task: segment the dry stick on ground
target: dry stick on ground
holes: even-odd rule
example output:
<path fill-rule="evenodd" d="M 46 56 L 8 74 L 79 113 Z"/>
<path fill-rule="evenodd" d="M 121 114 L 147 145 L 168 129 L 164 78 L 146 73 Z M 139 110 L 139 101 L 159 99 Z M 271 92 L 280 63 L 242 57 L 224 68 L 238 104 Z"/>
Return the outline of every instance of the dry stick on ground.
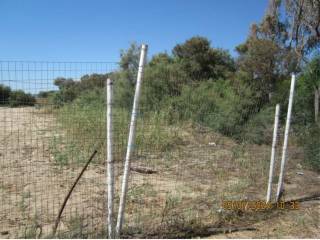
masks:
<path fill-rule="evenodd" d="M 132 166 L 131 165 L 130 170 L 133 171 L 144 174 L 153 174 L 158 172 L 159 171 L 150 168 L 144 167 L 136 167 Z"/>
<path fill-rule="evenodd" d="M 249 226 L 245 227 L 211 227 L 203 229 L 201 233 L 197 234 L 192 231 L 194 230 L 191 230 L 196 237 L 196 235 L 201 235 L 201 237 L 209 236 L 212 235 L 219 234 L 223 233 L 223 234 L 236 232 L 243 231 L 258 231 L 258 229 L 254 227 Z M 286 204 L 293 202 L 302 202 L 316 200 L 320 200 L 320 191 L 309 196 L 302 197 L 289 200 L 284 202 Z M 190 231 L 190 230 L 191 229 L 183 229 L 185 232 Z M 275 204 L 277 203 L 272 203 Z"/>
<path fill-rule="evenodd" d="M 52 234 L 52 237 L 54 237 L 56 233 L 56 231 L 58 227 L 61 217 L 62 214 L 67 202 L 70 197 L 72 192 L 83 174 L 87 168 L 90 163 L 93 159 L 97 153 L 97 150 L 95 150 L 90 157 L 80 173 L 72 186 L 69 191 L 65 198 L 63 203 L 60 208 L 59 213 L 56 219 Z"/>
<path fill-rule="evenodd" d="M 252 231 L 259 230 L 253 227 L 233 227 L 227 228 L 229 227 L 225 227 L 223 228 L 209 228 L 208 227 L 207 232 L 211 234 L 228 233 L 236 232 L 241 231 Z M 309 196 L 306 196 L 289 200 L 284 202 L 286 204 L 293 202 L 302 202 L 316 200 L 320 200 L 320 191 Z"/>
<path fill-rule="evenodd" d="M 256 231 L 260 230 L 256 228 L 251 226 L 242 226 L 244 227 L 238 226 L 231 226 L 227 227 L 204 227 L 196 228 L 196 229 L 192 227 L 183 227 L 177 230 L 181 233 L 187 234 L 181 238 L 207 237 L 209 236 L 223 233 L 223 234 L 236 232 L 243 231 Z M 151 238 L 157 236 L 158 232 L 156 233 L 148 236 L 146 237 Z M 134 236 L 134 238 L 142 238 L 145 236 Z M 176 238 L 176 236 L 169 235 L 169 238 Z M 178 237 L 179 238 L 182 236 Z"/>
<path fill-rule="evenodd" d="M 297 202 L 302 202 L 316 200 L 320 200 L 320 192 L 319 192 L 312 194 L 312 195 L 299 198 L 289 200 L 284 202 L 284 203 Z"/>
<path fill-rule="evenodd" d="M 241 231 L 256 231 L 257 229 L 253 227 L 227 227 L 223 228 L 209 228 L 207 229 L 208 233 L 212 234 L 229 233 Z"/>

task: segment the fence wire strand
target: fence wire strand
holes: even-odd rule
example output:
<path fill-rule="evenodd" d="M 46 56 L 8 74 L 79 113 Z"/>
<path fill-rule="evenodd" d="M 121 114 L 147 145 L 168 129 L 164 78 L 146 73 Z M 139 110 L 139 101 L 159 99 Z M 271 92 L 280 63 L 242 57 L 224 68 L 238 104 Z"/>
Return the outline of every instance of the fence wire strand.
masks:
<path fill-rule="evenodd" d="M 113 128 L 113 149 L 115 184 L 115 211 L 118 207 L 135 83 L 132 78 L 119 70 L 118 63 L 104 62 L 46 62 L 0 61 L 0 82 L 2 89 L 0 112 L 0 232 L 5 238 L 28 237 L 49 237 L 59 210 L 66 194 L 91 154 L 99 143 L 103 144 L 76 187 L 67 204 L 57 231 L 57 237 L 79 238 L 88 237 L 106 237 L 107 202 L 106 187 L 106 119 L 105 84 L 108 77 L 114 81 Z M 146 69 L 142 87 L 142 96 L 137 118 L 137 129 L 125 213 L 125 220 L 122 237 L 189 237 L 190 229 L 216 225 L 228 222 L 228 212 L 222 206 L 225 200 L 264 200 L 267 188 L 273 126 L 273 121 L 268 127 L 244 121 L 239 129 L 235 127 L 238 122 L 231 109 L 226 116 L 210 99 L 214 99 L 224 107 L 228 108 L 218 95 L 213 97 L 209 94 L 215 94 L 212 85 L 202 86 L 197 82 L 163 68 L 162 79 Z M 304 152 L 297 142 L 294 129 L 290 133 L 285 183 L 293 180 L 297 186 L 304 183 L 295 177 L 297 167 L 304 158 Z M 278 177 L 285 117 L 281 116 L 279 127 L 274 176 Z M 254 108 L 243 109 L 243 115 L 250 115 Z M 316 188 L 316 182 L 309 181 L 310 191 Z M 196 94 L 201 90 L 205 95 L 202 99 Z M 272 193 L 274 198 L 276 184 L 274 180 Z M 269 117 L 274 120 L 274 108 Z M 160 83 L 170 86 L 169 90 Z"/>

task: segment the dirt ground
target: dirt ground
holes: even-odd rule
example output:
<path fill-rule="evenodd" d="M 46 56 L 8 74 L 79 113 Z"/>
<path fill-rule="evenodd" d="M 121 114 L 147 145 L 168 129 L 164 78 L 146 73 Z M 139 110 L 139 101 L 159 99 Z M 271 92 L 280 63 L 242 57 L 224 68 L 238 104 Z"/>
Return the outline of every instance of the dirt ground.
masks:
<path fill-rule="evenodd" d="M 254 223 L 249 225 L 257 229 L 256 231 L 245 231 L 230 233 L 221 234 L 210 236 L 208 238 L 294 238 L 319 238 L 320 234 L 320 211 L 319 200 L 315 200 L 317 201 L 312 201 L 300 203 L 299 210 L 285 210 L 278 215 L 271 218 Z"/>
<path fill-rule="evenodd" d="M 64 197 L 76 176 L 80 170 L 79 166 L 69 167 L 60 167 L 56 165 L 50 152 L 49 146 L 53 136 L 61 134 L 58 131 L 54 130 L 56 125 L 52 116 L 47 114 L 43 114 L 38 110 L 32 107 L 18 108 L 8 108 L 2 107 L 0 110 L 0 118 L 1 130 L 0 137 L 1 141 L 0 150 L 0 196 L 1 200 L 0 213 L 0 237 L 4 238 L 29 237 L 36 237 L 42 231 L 42 236 L 48 236 L 52 230 L 53 224 Z M 96 166 L 94 169 L 90 167 L 83 177 L 73 194 L 69 202 L 59 228 L 60 232 L 67 231 L 73 223 L 88 225 L 95 225 L 95 218 L 97 218 L 103 223 L 103 217 L 100 216 L 105 214 L 97 209 L 103 209 L 104 199 L 102 189 L 103 189 L 104 175 L 103 167 Z M 95 215 L 90 221 L 75 219 L 79 216 L 85 217 L 87 215 Z"/>
<path fill-rule="evenodd" d="M 240 146 L 231 140 L 218 134 L 202 131 L 186 131 L 181 133 L 182 143 L 169 153 L 153 155 L 146 150 L 137 154 L 132 164 L 155 169 L 158 173 L 149 175 L 132 172 L 129 187 L 126 217 L 126 229 L 138 228 L 145 230 L 156 224 L 163 226 L 190 221 L 195 218 L 201 218 L 205 224 L 216 224 L 221 214 L 228 212 L 221 209 L 222 200 L 265 200 L 269 152 L 269 146 Z M 18 108 L 1 107 L 0 112 L 0 170 L 0 238 L 28 237 L 49 236 L 55 219 L 65 195 L 81 169 L 81 165 L 58 166 L 50 149 L 53 137 L 64 137 L 52 115 L 32 107 Z M 92 164 L 85 173 L 69 201 L 59 227 L 59 233 L 76 232 L 72 237 L 95 236 L 98 235 L 84 235 L 89 231 L 99 233 L 105 224 L 106 214 L 105 210 L 106 198 L 105 192 L 106 184 L 105 168 L 103 164 Z M 214 238 L 281 238 L 304 237 L 312 238 L 319 237 L 319 200 L 301 203 L 299 210 L 282 211 L 276 214 L 248 219 L 242 218 L 241 223 L 256 227 L 258 231 L 247 231 L 210 236 Z M 320 175 L 303 167 L 300 151 L 289 150 L 289 162 L 285 179 L 286 199 L 292 199 L 319 191 Z M 117 190 L 121 180 L 121 161 L 116 164 L 117 172 Z M 238 222 L 230 220 L 234 225 Z M 224 220 L 224 225 L 229 222 Z"/>

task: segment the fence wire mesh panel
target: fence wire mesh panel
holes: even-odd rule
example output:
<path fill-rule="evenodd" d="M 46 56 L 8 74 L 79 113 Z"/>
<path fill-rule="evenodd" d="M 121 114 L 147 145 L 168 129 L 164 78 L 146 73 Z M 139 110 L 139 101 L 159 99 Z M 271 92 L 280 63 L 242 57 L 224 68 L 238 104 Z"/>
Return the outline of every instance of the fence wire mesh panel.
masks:
<path fill-rule="evenodd" d="M 205 230 L 211 227 L 232 226 L 247 226 L 258 218 L 269 217 L 258 211 L 266 207 L 265 200 L 267 189 L 273 132 L 275 106 L 259 110 L 259 104 L 252 93 L 252 103 L 237 106 L 236 102 L 240 103 L 241 97 L 236 88 L 231 93 L 226 91 L 221 95 L 225 86 L 223 82 L 203 82 L 187 77 L 166 68 L 154 70 L 151 65 L 146 66 L 139 112 L 134 156 L 132 163 L 125 216 L 125 226 L 123 230 L 123 237 L 166 237 L 173 238 L 211 235 Z M 303 162 L 306 158 L 303 148 L 300 143 L 301 139 L 292 127 L 290 133 L 284 183 L 286 191 L 282 199 L 290 199 L 315 192 L 320 181 L 312 171 L 303 170 L 304 174 L 311 175 L 308 179 L 299 177 Z M 278 141 L 276 147 L 276 155 L 275 172 L 272 183 L 272 202 L 275 202 L 275 193 L 278 180 L 287 110 L 287 101 L 281 103 L 283 109 L 278 134 Z M 243 204 L 234 211 L 226 210 L 228 201 L 241 201 L 252 201 L 251 214 L 259 213 L 260 217 L 243 214 Z M 297 113 L 294 107 L 292 122 L 296 120 Z M 302 185 L 308 183 L 309 189 L 300 190 Z M 260 117 L 253 117 L 261 111 Z"/>
<path fill-rule="evenodd" d="M 0 164 L 1 168 L 0 185 L 1 206 L 0 211 L 0 230 L 8 233 L 5 237 L 49 237 L 63 201 L 73 183 L 91 154 L 97 147 L 98 153 L 85 172 L 72 194 L 63 213 L 56 236 L 65 237 L 75 237 L 94 236 L 103 232 L 105 228 L 106 214 L 106 176 L 104 164 L 105 160 L 105 149 L 98 144 L 105 142 L 105 110 L 103 98 L 91 100 L 100 91 L 104 91 L 104 83 L 109 73 L 117 69 L 117 64 L 100 62 L 9 62 L 0 61 L 0 83 L 2 88 L 11 94 L 1 94 L 0 121 L 1 127 Z M 92 91 L 87 96 L 77 98 L 81 91 Z M 76 100 L 77 104 L 70 103 Z"/>
<path fill-rule="evenodd" d="M 255 210 L 245 214 L 241 211 L 229 211 L 224 203 L 231 200 L 264 201 L 266 196 L 269 170 L 275 107 L 261 108 L 254 92 L 246 92 L 241 84 L 228 87 L 226 81 L 212 80 L 201 81 L 201 76 L 188 76 L 176 69 L 165 67 L 155 61 L 150 61 L 145 68 L 137 117 L 137 124 L 126 203 L 124 224 L 121 236 L 129 238 L 175 238 L 207 236 L 207 227 L 246 226 L 263 217 L 268 218 L 268 214 L 258 216 Z M 7 237 L 50 237 L 60 208 L 70 188 L 94 151 L 98 152 L 75 187 L 61 217 L 56 237 L 106 237 L 107 204 L 106 147 L 106 81 L 109 77 L 113 82 L 112 120 L 113 124 L 113 151 L 115 183 L 114 216 L 117 215 L 130 122 L 137 72 L 135 67 L 122 66 L 120 70 L 117 63 L 59 62 L 16 62 L 0 61 L 1 102 L 0 111 L 0 195 L 1 199 L 0 214 L 0 230 Z M 306 159 L 317 158 L 318 147 L 304 148 L 294 122 L 299 121 L 294 101 L 284 184 L 286 191 L 284 197 L 311 193 L 317 190 L 319 182 L 316 173 L 304 169 L 305 178 L 300 178 L 299 170 Z M 274 200 L 281 156 L 287 107 L 287 96 L 284 96 L 281 105 L 272 194 Z M 239 101 L 244 98 L 243 93 L 249 102 Z M 300 189 L 308 184 L 309 189 Z"/>

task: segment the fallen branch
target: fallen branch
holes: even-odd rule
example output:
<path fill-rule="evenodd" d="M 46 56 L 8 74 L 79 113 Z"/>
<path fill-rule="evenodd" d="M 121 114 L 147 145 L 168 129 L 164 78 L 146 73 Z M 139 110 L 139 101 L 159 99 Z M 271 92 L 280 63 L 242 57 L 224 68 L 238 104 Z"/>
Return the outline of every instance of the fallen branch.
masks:
<path fill-rule="evenodd" d="M 250 226 L 244 227 L 237 226 L 231 227 L 220 227 L 198 226 L 181 226 L 180 224 L 173 226 L 161 226 L 157 228 L 151 230 L 144 234 L 140 232 L 135 233 L 131 232 L 126 234 L 122 234 L 121 238 L 128 238 L 143 239 L 141 238 L 148 239 L 157 238 L 178 239 L 202 238 L 217 234 L 224 233 L 229 233 L 243 231 L 258 231 L 259 229 Z"/>
<path fill-rule="evenodd" d="M 139 172 L 137 173 L 149 174 L 153 174 L 159 172 L 157 171 L 149 168 L 143 167 L 135 167 L 131 166 L 130 169 L 132 171 Z"/>
<path fill-rule="evenodd" d="M 74 183 L 70 189 L 63 202 L 59 211 L 59 213 L 56 219 L 52 234 L 52 237 L 54 237 L 56 233 L 56 231 L 58 227 L 61 217 L 61 216 L 69 198 L 70 198 L 72 192 L 80 179 L 90 163 L 96 154 L 97 152 L 97 150 L 95 150 L 90 157 L 80 173 Z"/>
<path fill-rule="evenodd" d="M 297 202 L 302 202 L 314 200 L 320 200 L 320 192 L 316 193 L 315 193 L 309 196 L 306 196 L 298 198 L 285 201 L 284 203 Z"/>
<path fill-rule="evenodd" d="M 241 231 L 257 231 L 257 229 L 253 227 L 227 227 L 223 228 L 209 228 L 207 229 L 208 233 L 212 234 L 229 233 Z"/>

